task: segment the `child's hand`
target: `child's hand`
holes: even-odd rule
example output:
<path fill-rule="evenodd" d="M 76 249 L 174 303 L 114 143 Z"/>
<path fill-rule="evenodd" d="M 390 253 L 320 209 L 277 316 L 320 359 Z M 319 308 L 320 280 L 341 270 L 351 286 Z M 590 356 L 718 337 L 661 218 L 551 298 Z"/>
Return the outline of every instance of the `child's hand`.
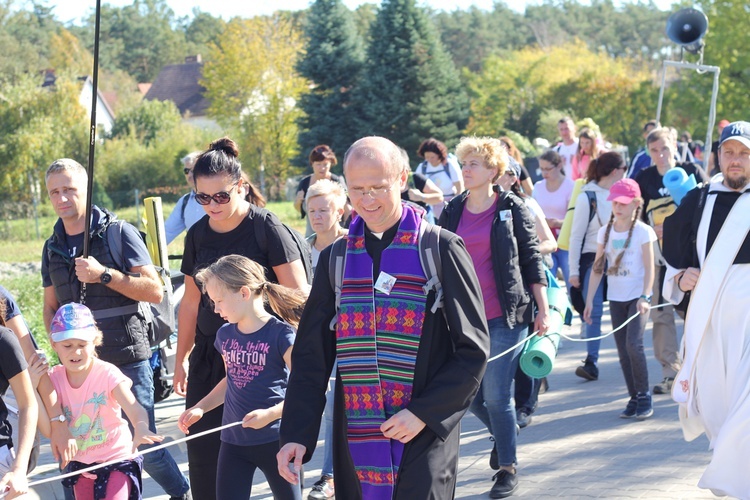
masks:
<path fill-rule="evenodd" d="M 584 321 L 588 324 L 592 324 L 592 320 L 591 316 L 593 308 L 591 304 L 587 303 L 584 310 L 583 317 Z"/>
<path fill-rule="evenodd" d="M 639 313 L 643 315 L 648 313 L 650 309 L 650 304 L 645 300 L 641 298 L 639 298 L 637 302 L 637 308 Z"/>
<path fill-rule="evenodd" d="M 189 427 L 195 423 L 203 417 L 204 412 L 201 408 L 194 407 L 184 411 L 180 416 L 178 420 L 178 426 L 185 434 L 189 434 Z"/>
<path fill-rule="evenodd" d="M 48 372 L 49 366 L 45 357 L 44 357 L 37 352 L 32 354 L 27 361 L 28 365 L 28 370 L 31 380 L 33 388 L 36 390 L 42 376 Z"/>
<path fill-rule="evenodd" d="M 148 427 L 148 423 L 144 421 L 138 421 L 134 428 L 134 435 L 132 452 L 135 453 L 141 444 L 153 444 L 162 441 L 165 437 L 152 433 Z"/>
<path fill-rule="evenodd" d="M 13 471 L 10 471 L 0 478 L 0 495 L 4 495 L 4 498 L 10 499 L 22 496 L 28 491 L 28 485 L 26 476 L 22 474 L 19 474 Z"/>
<path fill-rule="evenodd" d="M 246 428 L 260 429 L 268 425 L 274 420 L 272 416 L 270 411 L 266 409 L 258 409 L 248 413 L 244 416 L 242 426 Z"/>

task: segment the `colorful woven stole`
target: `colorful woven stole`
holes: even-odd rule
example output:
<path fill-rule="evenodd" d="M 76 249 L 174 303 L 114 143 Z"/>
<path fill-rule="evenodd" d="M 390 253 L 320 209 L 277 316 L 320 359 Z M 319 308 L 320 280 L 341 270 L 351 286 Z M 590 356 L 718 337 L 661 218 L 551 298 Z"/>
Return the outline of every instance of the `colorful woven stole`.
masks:
<path fill-rule="evenodd" d="M 403 443 L 384 437 L 379 427 L 389 418 L 407 406 L 411 398 L 415 364 L 425 315 L 426 297 L 423 288 L 426 281 L 420 262 L 418 241 L 421 216 L 410 207 L 405 206 L 397 233 L 389 247 L 384 250 L 381 257 L 381 272 L 397 278 L 389 295 L 374 289 L 373 262 L 365 249 L 364 222 L 357 216 L 350 226 L 347 244 L 347 253 L 342 285 L 341 304 L 337 322 L 337 361 L 345 398 L 345 409 L 348 422 L 347 432 L 349 448 L 362 489 L 364 499 L 391 500 L 403 450 Z"/>

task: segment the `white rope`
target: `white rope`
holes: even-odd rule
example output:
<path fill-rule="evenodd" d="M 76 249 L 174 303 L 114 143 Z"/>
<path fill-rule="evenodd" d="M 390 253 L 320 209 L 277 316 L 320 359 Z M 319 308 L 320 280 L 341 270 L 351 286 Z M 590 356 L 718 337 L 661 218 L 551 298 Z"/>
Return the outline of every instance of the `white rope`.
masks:
<path fill-rule="evenodd" d="M 571 341 L 576 342 L 586 342 L 604 339 L 612 335 L 624 327 L 640 315 L 637 311 L 622 324 L 618 327 L 606 334 L 597 337 L 581 339 L 579 338 L 574 338 L 561 333 L 560 335 L 564 338 Z M 650 306 L 650 310 L 657 309 L 669 306 L 674 304 L 668 303 L 664 303 L 654 306 Z"/>
<path fill-rule="evenodd" d="M 142 451 L 138 451 L 131 455 L 106 462 L 75 471 L 48 478 L 42 479 L 28 483 L 29 488 L 43 484 L 60 480 L 96 470 L 111 465 L 116 464 L 125 460 L 129 460 L 141 455 L 141 456 L 178 444 L 209 434 L 242 424 L 242 421 L 235 422 L 187 436 L 183 438 L 158 445 Z M 0 491 L 0 498 L 4 498 L 7 493 Z"/>
<path fill-rule="evenodd" d="M 615 329 L 608 333 L 597 337 L 583 339 L 570 337 L 560 332 L 558 333 L 565 339 L 576 342 L 588 342 L 596 340 L 600 340 L 610 336 L 626 326 L 629 323 L 639 316 L 640 312 L 636 312 L 621 325 Z M 516 344 L 499 354 L 488 359 L 488 363 L 496 360 L 508 354 L 531 339 L 531 338 L 539 332 L 537 331 L 526 337 Z M 664 303 L 655 306 L 651 306 L 650 309 L 656 309 L 666 307 L 673 304 L 669 303 Z"/>

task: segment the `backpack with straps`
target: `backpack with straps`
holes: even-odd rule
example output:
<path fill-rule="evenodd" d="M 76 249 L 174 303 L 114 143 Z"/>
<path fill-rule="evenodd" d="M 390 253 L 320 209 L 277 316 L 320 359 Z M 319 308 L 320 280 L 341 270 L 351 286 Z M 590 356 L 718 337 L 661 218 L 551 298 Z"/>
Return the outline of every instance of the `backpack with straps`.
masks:
<path fill-rule="evenodd" d="M 312 283 L 312 256 L 310 246 L 304 237 L 297 231 L 291 228 L 282 222 L 281 225 L 291 236 L 295 243 L 299 252 L 305 272 L 308 285 Z M 257 208 L 255 216 L 253 218 L 256 240 L 263 253 L 268 254 L 268 243 L 266 229 L 265 219 L 271 212 L 264 208 Z"/>
<path fill-rule="evenodd" d="M 420 264 L 427 280 L 423 288 L 426 295 L 432 290 L 435 290 L 435 300 L 431 310 L 433 314 L 440 308 L 445 316 L 443 305 L 442 272 L 442 264 L 439 243 L 440 226 L 430 224 L 423 220 L 420 225 L 419 250 Z M 331 330 L 335 331 L 337 318 L 340 307 L 346 256 L 347 237 L 341 237 L 332 243 L 329 258 L 329 279 L 331 287 L 335 293 L 336 314 L 329 325 Z"/>
<path fill-rule="evenodd" d="M 148 334 L 150 346 L 154 347 L 166 340 L 169 344 L 169 338 L 176 329 L 175 306 L 171 279 L 166 269 L 160 266 L 154 265 L 161 281 L 163 292 L 162 301 L 158 304 L 139 302 L 138 308 L 146 318 L 149 324 Z M 122 230 L 124 222 L 120 220 L 114 220 L 107 226 L 106 233 L 109 248 L 113 261 L 117 263 L 121 272 L 130 275 L 124 259 L 123 252 Z"/>

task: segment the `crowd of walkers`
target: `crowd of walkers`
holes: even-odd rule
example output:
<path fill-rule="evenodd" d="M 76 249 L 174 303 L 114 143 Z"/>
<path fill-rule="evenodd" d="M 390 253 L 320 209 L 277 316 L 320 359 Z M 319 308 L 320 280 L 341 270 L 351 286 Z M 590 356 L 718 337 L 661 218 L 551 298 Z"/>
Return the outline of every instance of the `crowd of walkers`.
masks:
<path fill-rule="evenodd" d="M 732 448 L 730 440 L 747 432 L 747 377 L 734 386 L 713 369 L 697 331 L 683 353 L 678 349 L 675 309 L 661 304 L 668 299 L 680 304 L 677 314 L 684 318 L 689 293 L 706 297 L 699 267 L 718 262 L 696 238 L 728 239 L 715 216 L 699 226 L 703 207 L 721 206 L 723 218 L 734 217 L 733 202 L 745 207 L 750 167 L 750 123 L 726 123 L 717 146 L 716 176 L 710 179 L 672 129 L 651 121 L 644 126 L 645 145 L 630 165 L 591 128 L 578 129 L 568 116 L 557 123 L 561 142 L 539 154 L 536 184 L 511 138 L 464 137 L 452 153 L 443 142 L 429 137 L 415 152 L 423 160 L 412 172 L 408 153 L 387 139 L 372 136 L 355 142 L 343 158 L 343 178 L 330 172 L 339 160 L 328 145 L 316 146 L 308 156 L 313 173 L 300 181 L 293 204 L 307 223 L 306 239 L 297 236 L 264 206 L 265 201 L 243 172 L 236 143 L 225 137 L 182 160 L 189 189 L 167 220 L 168 239 L 187 229 L 181 268 L 186 280 L 180 313 L 173 389 L 187 400 L 178 427 L 188 434 L 228 426 L 188 442 L 189 480 L 180 473 L 168 451 L 133 457 L 132 450 L 149 448 L 162 439 L 155 426 L 149 341 L 153 322 L 144 304 L 161 302 L 164 292 L 138 231 L 105 209 L 93 205 L 89 255 L 83 258 L 87 172 L 70 158 L 54 161 L 46 173 L 47 190 L 59 220 L 43 251 L 44 320 L 60 364 L 53 368 L 36 348 L 12 297 L 0 286 L 0 392 L 11 386 L 20 405 L 19 443 L 10 442 L 6 406 L 0 407 L 1 486 L 9 498 L 23 493 L 35 427 L 48 437 L 61 467 L 71 472 L 107 461 L 115 464 L 64 481 L 70 498 L 140 498 L 141 469 L 146 469 L 171 498 L 249 499 L 256 468 L 263 472 L 276 499 L 301 499 L 301 466 L 314 453 L 321 424 L 325 426 L 323 470 L 307 498 L 450 498 L 455 488 L 461 417 L 471 410 L 490 432 L 491 499 L 512 496 L 518 486 L 516 435 L 531 422 L 545 380 L 533 379 L 518 368 L 524 339 L 550 328 L 547 288 L 562 283 L 582 320 L 581 338 L 587 339 L 585 357 L 575 375 L 597 382 L 604 307 L 607 302 L 627 395 L 620 418 L 643 420 L 653 415 L 652 394 L 681 393 L 687 439 L 707 431 L 717 452 L 700 486 L 745 499 L 750 489 L 742 474 L 717 472 L 731 461 L 746 463 L 748 447 Z M 734 198 L 685 195 L 686 204 L 697 205 L 698 217 L 688 213 L 663 179 L 673 169 Z M 682 365 L 683 358 L 735 392 L 731 404 L 714 396 L 712 409 L 695 397 L 695 386 L 707 383 Z M 650 386 L 643 340 L 649 316 L 653 320 L 654 354 L 663 368 L 658 384 Z M 748 370 L 746 326 L 736 359 L 724 360 L 745 374 Z M 746 272 L 747 228 L 737 238 L 734 263 Z M 692 241 L 674 229 L 678 221 L 694 233 Z M 722 328 L 708 315 L 709 328 Z M 720 345 L 708 354 L 722 357 Z"/>

